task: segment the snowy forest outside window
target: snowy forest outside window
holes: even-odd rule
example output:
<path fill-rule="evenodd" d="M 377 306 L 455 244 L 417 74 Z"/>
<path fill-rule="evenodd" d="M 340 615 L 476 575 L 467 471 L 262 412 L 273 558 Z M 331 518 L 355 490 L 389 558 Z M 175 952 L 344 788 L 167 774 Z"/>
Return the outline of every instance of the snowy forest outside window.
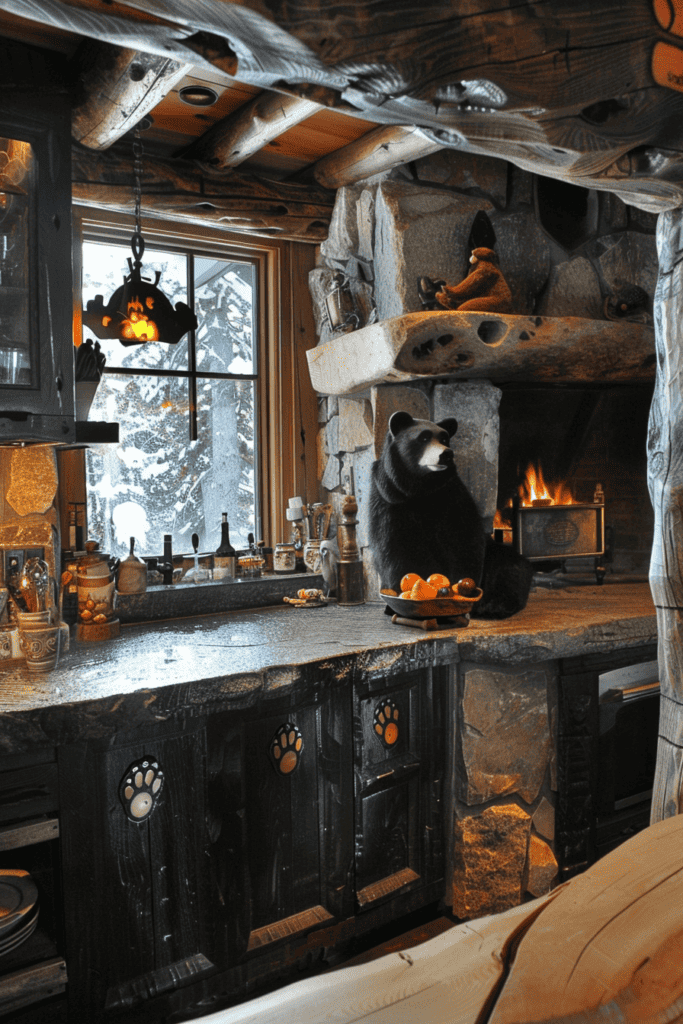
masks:
<path fill-rule="evenodd" d="M 137 554 L 161 554 L 164 534 L 172 534 L 174 552 L 190 552 L 192 533 L 199 534 L 199 551 L 213 550 L 219 545 L 221 513 L 227 512 L 234 546 L 244 547 L 259 521 L 259 487 L 256 445 L 259 372 L 258 318 L 258 275 L 256 263 L 243 256 L 188 248 L 167 250 L 148 242 L 143 259 L 142 276 L 154 279 L 154 271 L 161 271 L 159 286 L 173 304 L 182 300 L 194 308 L 199 325 L 176 345 L 149 343 L 125 348 L 117 341 L 99 340 L 107 361 L 88 419 L 120 423 L 119 444 L 92 444 L 87 453 L 88 535 L 99 540 L 101 549 L 117 556 L 128 553 L 129 537 L 135 537 Z M 82 305 L 100 293 L 106 301 L 128 272 L 129 245 L 84 240 L 82 250 Z M 91 336 L 84 326 L 83 340 Z"/>

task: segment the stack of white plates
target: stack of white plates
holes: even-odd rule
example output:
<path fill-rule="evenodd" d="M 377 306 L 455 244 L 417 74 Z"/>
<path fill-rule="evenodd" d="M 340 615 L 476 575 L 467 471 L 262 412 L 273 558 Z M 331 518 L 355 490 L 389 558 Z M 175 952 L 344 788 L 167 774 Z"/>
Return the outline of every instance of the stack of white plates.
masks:
<path fill-rule="evenodd" d="M 36 927 L 38 918 L 38 892 L 35 884 L 29 873 L 22 870 L 0 870 L 0 956 L 5 955 L 19 946 L 31 936 Z"/>

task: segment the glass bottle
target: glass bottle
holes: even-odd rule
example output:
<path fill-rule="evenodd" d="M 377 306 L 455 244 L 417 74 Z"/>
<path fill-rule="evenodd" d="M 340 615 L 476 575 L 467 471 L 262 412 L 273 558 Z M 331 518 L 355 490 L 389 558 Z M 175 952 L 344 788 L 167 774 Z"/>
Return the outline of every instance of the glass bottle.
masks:
<path fill-rule="evenodd" d="M 227 513 L 222 513 L 221 532 L 221 542 L 214 555 L 214 579 L 231 579 L 235 577 L 235 570 L 236 552 L 230 541 Z"/>

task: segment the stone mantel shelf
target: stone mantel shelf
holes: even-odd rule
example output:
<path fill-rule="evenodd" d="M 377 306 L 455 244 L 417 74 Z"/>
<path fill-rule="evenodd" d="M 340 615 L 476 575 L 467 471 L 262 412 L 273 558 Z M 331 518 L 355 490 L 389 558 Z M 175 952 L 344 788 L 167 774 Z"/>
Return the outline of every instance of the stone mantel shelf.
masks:
<path fill-rule="evenodd" d="M 633 383 L 654 381 L 655 365 L 654 331 L 651 326 L 634 322 L 451 311 L 426 311 L 408 313 L 376 323 L 338 337 L 307 352 L 313 389 L 324 395 L 348 395 L 380 383 L 396 383 L 438 377 L 548 383 Z"/>

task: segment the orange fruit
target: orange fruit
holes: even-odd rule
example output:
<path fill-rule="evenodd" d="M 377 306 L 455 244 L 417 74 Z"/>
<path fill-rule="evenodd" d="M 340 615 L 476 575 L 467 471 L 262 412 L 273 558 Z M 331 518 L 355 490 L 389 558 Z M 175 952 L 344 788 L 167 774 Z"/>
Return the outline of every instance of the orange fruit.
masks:
<path fill-rule="evenodd" d="M 392 597 L 398 596 L 397 592 L 392 589 L 388 588 L 386 589 L 381 589 L 380 593 L 387 596 L 394 596 Z"/>
<path fill-rule="evenodd" d="M 437 572 L 428 577 L 427 582 L 436 588 L 437 590 L 443 587 L 450 587 L 450 582 L 446 576 Z"/>
<path fill-rule="evenodd" d="M 412 589 L 416 582 L 420 581 L 422 579 L 415 573 L 408 573 L 400 580 L 400 587 L 401 591 L 408 591 Z"/>
<path fill-rule="evenodd" d="M 412 591 L 405 591 L 400 594 L 400 598 L 405 599 L 413 599 Z"/>
<path fill-rule="evenodd" d="M 437 597 L 437 589 L 430 584 L 422 580 L 418 580 L 413 587 L 410 593 L 414 600 L 431 600 Z"/>

